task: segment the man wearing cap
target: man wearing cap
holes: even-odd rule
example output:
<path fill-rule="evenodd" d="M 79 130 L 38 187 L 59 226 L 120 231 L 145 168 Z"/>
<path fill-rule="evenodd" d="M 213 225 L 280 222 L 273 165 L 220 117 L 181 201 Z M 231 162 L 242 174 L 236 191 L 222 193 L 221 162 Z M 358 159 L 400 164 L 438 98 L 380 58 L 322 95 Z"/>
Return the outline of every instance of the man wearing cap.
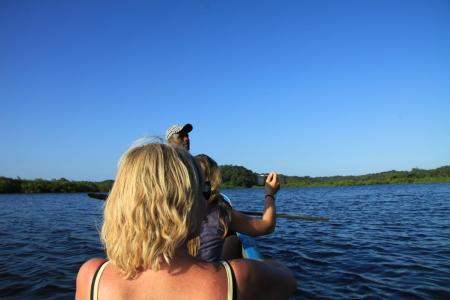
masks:
<path fill-rule="evenodd" d="M 169 127 L 166 132 L 166 140 L 167 144 L 178 147 L 182 147 L 186 150 L 188 151 L 190 150 L 190 146 L 189 133 L 190 132 L 192 131 L 193 127 L 190 123 L 184 125 L 180 125 L 176 124 Z"/>

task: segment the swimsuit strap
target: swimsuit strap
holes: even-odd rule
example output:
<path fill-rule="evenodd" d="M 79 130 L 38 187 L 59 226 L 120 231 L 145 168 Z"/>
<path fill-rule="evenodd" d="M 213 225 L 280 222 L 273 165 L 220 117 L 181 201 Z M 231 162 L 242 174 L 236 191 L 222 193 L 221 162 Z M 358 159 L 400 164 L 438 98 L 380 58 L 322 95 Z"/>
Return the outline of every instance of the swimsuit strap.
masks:
<path fill-rule="evenodd" d="M 105 261 L 98 267 L 95 273 L 92 281 L 91 288 L 90 299 L 93 300 L 97 300 L 98 298 L 98 290 L 100 278 L 103 272 L 107 265 L 108 265 L 109 261 Z"/>
<path fill-rule="evenodd" d="M 235 275 L 233 270 L 229 262 L 225 260 L 220 262 L 224 267 L 226 271 L 227 275 L 227 283 L 228 289 L 227 296 L 227 300 L 237 300 L 237 285 Z"/>

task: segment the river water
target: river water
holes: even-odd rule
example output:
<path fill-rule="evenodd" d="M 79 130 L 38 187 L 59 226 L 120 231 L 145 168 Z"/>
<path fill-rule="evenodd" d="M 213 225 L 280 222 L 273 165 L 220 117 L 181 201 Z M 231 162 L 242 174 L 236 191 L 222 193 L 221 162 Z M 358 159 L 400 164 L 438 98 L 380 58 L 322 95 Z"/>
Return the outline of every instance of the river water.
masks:
<path fill-rule="evenodd" d="M 450 184 L 426 184 L 420 185 L 380 185 L 356 187 L 288 188 L 280 190 L 277 200 L 278 212 L 296 215 L 325 216 L 331 220 L 326 222 L 278 219 L 275 233 L 258 239 L 257 243 L 264 256 L 280 261 L 292 269 L 298 281 L 298 290 L 293 299 L 450 299 Z M 83 262 L 92 257 L 104 257 L 104 252 L 97 236 L 101 223 L 102 202 L 88 198 L 85 194 L 7 194 L 0 197 L 0 299 L 74 299 L 76 273 Z M 263 203 L 263 189 L 233 189 L 224 191 L 232 200 L 237 209 L 262 211 Z"/>

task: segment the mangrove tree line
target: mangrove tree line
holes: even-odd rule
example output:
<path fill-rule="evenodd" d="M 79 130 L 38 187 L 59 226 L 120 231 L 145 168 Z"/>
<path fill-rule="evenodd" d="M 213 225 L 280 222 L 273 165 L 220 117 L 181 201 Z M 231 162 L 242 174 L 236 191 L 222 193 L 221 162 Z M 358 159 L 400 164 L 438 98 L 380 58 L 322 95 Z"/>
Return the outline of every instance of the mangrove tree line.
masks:
<path fill-rule="evenodd" d="M 445 166 L 431 170 L 427 170 L 415 168 L 410 171 L 392 171 L 356 176 L 332 176 L 328 177 L 290 176 L 280 175 L 281 184 L 286 187 L 340 186 L 386 184 L 430 183 L 446 182 L 450 182 L 450 166 Z M 79 192 L 107 192 L 112 188 L 113 180 L 107 180 L 98 182 L 80 181 L 71 181 L 64 178 L 50 180 L 40 179 L 29 180 L 18 178 L 14 179 L 5 177 L 0 177 L 0 193 L 56 193 Z M 257 185 L 258 178 L 258 174 L 242 166 L 228 165 L 222 165 L 221 168 L 223 184 L 221 185 L 226 188 L 243 187 L 252 187 Z"/>

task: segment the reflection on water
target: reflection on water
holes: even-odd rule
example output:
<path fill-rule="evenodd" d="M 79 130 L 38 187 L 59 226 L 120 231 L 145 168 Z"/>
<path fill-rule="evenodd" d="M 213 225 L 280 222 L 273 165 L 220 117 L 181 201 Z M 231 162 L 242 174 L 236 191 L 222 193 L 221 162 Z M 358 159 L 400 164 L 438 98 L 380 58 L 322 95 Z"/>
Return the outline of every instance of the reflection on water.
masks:
<path fill-rule="evenodd" d="M 311 299 L 360 299 L 364 298 L 415 299 L 450 299 L 450 188 L 449 184 L 427 185 L 391 185 L 356 187 L 297 188 L 282 189 L 277 200 L 278 212 L 293 214 L 330 217 L 330 222 L 305 221 L 278 219 L 276 233 L 258 239 L 259 248 L 266 257 L 280 260 L 293 270 L 299 283 L 299 290 L 294 298 Z M 76 273 L 82 262 L 91 257 L 104 255 L 98 236 L 98 230 L 101 223 L 102 202 L 90 199 L 85 194 L 40 194 L 36 195 L 0 195 L 0 209 L 2 213 L 0 220 L 0 299 L 73 299 Z M 236 189 L 224 191 L 232 198 L 234 206 L 243 210 L 261 210 L 263 206 L 263 189 Z"/>

